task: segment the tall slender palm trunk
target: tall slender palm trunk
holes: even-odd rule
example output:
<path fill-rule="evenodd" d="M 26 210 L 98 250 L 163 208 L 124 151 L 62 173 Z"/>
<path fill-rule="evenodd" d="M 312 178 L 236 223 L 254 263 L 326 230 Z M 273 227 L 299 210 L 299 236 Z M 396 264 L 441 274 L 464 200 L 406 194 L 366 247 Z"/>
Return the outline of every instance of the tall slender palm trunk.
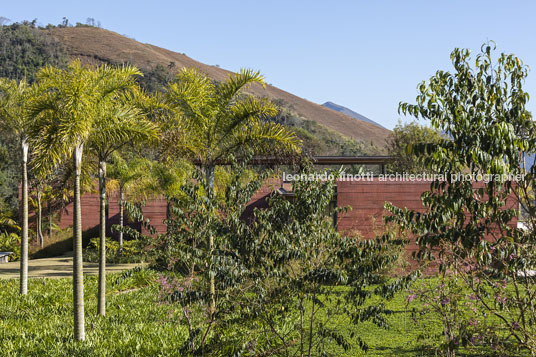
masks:
<path fill-rule="evenodd" d="M 38 189 L 37 196 L 37 235 L 40 245 L 41 250 L 44 246 L 44 238 L 42 230 L 42 191 Z"/>
<path fill-rule="evenodd" d="M 119 216 L 120 221 L 119 223 L 121 228 L 124 226 L 124 189 L 122 185 L 120 185 L 119 202 L 119 212 L 120 218 Z M 119 254 L 123 254 L 123 231 L 121 229 L 119 233 Z"/>
<path fill-rule="evenodd" d="M 99 256 L 99 268 L 98 291 L 98 307 L 97 305 L 98 315 L 104 316 L 106 308 L 105 302 L 106 284 L 106 181 L 106 163 L 103 161 L 99 161 L 99 188 L 100 210 L 100 233 Z"/>
<path fill-rule="evenodd" d="M 209 252 L 211 259 L 210 269 L 209 273 L 210 281 L 210 303 L 209 308 L 210 316 L 212 319 L 216 310 L 215 293 L 215 275 L 214 268 L 212 262 L 212 256 L 214 248 L 214 237 L 212 233 L 208 236 L 208 244 Z M 207 193 L 209 198 L 213 199 L 214 183 L 214 174 L 215 170 L 214 165 L 210 164 L 205 167 L 205 171 L 207 184 Z"/>
<path fill-rule="evenodd" d="M 52 212 L 52 207 L 51 198 L 49 198 L 49 199 L 47 202 L 47 210 L 48 228 L 48 235 L 49 239 L 51 238 L 52 234 L 52 227 L 53 223 Z"/>
<path fill-rule="evenodd" d="M 83 144 L 79 144 L 75 149 L 73 155 L 73 160 L 75 177 L 74 184 L 74 203 L 73 226 L 73 249 L 74 253 L 73 260 L 73 290 L 74 324 L 74 334 L 77 341 L 85 341 L 85 326 L 84 303 L 83 261 L 82 258 L 82 230 L 81 213 L 80 190 L 81 160 L 82 161 Z"/>
<path fill-rule="evenodd" d="M 20 270 L 20 295 L 27 295 L 28 267 L 28 185 L 27 168 L 28 148 L 28 144 L 25 137 L 22 137 L 21 141 L 22 153 L 22 226 L 21 247 Z"/>

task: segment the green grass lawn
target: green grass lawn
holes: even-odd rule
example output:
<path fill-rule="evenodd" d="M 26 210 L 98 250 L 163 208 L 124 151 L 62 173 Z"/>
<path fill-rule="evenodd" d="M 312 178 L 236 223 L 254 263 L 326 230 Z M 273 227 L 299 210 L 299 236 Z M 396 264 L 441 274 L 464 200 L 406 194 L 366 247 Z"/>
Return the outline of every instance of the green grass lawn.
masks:
<path fill-rule="evenodd" d="M 97 280 L 92 276 L 86 277 L 86 318 L 87 340 L 82 343 L 74 343 L 72 327 L 72 279 L 30 279 L 28 296 L 18 296 L 18 280 L 0 280 L 0 355 L 51 356 L 159 356 L 175 356 L 187 337 L 187 329 L 181 321 L 180 309 L 172 304 L 164 304 L 158 301 L 157 273 L 149 270 L 142 270 L 116 284 L 111 283 L 117 280 L 117 274 L 108 275 L 107 316 L 96 317 L 96 302 Z M 366 354 L 356 348 L 346 354 L 334 348 L 334 355 L 359 356 L 417 356 L 433 354 L 423 341 L 418 337 L 424 334 L 440 334 L 441 323 L 430 316 L 416 324 L 412 321 L 411 314 L 404 311 L 407 293 L 400 293 L 386 305 L 395 312 L 388 317 L 391 327 L 385 330 L 369 322 L 355 326 L 346 321 L 333 321 L 341 331 L 355 331 L 371 348 Z"/>
<path fill-rule="evenodd" d="M 413 322 L 410 311 L 405 311 L 407 293 L 400 293 L 392 300 L 387 303 L 386 307 L 394 312 L 388 318 L 390 327 L 387 329 L 380 328 L 371 322 L 365 322 L 358 325 L 353 325 L 348 321 L 339 321 L 338 323 L 342 328 L 351 329 L 369 345 L 369 351 L 365 353 L 356 348 L 345 355 L 350 356 L 419 356 L 430 355 L 430 350 L 423 342 L 420 336 L 426 334 L 439 334 L 442 329 L 440 320 L 429 318 L 425 320 L 420 320 L 417 325 Z"/>
<path fill-rule="evenodd" d="M 176 355 L 178 349 L 186 339 L 186 329 L 181 326 L 172 306 L 156 302 L 158 294 L 155 286 L 156 274 L 145 272 L 125 281 L 118 286 L 109 289 L 107 299 L 107 317 L 96 317 L 96 302 L 97 282 L 96 277 L 86 277 L 86 342 L 76 343 L 73 338 L 72 297 L 72 279 L 29 279 L 29 294 L 23 297 L 18 295 L 18 280 L 0 280 L 0 355 L 41 356 L 141 356 Z M 114 280 L 114 275 L 109 275 L 110 282 Z"/>

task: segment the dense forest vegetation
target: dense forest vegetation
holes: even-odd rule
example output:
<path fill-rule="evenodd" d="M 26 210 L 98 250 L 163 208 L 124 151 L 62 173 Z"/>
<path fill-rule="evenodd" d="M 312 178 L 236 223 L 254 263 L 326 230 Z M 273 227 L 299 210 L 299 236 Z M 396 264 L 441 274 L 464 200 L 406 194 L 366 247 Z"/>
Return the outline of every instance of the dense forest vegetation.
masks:
<path fill-rule="evenodd" d="M 64 67 L 67 63 L 67 55 L 61 43 L 52 36 L 36 27 L 35 21 L 31 22 L 16 23 L 6 26 L 0 26 L 0 77 L 5 77 L 13 79 L 20 79 L 25 78 L 31 82 L 38 69 L 46 65 L 50 65 Z"/>
<path fill-rule="evenodd" d="M 16 23 L 0 27 L 0 76 L 19 80 L 24 78 L 32 83 L 37 70 L 46 65 L 65 67 L 68 61 L 67 56 L 60 42 L 37 27 L 35 20 L 31 22 Z M 20 182 L 20 164 L 16 161 L 17 154 L 20 150 L 12 133 L 0 126 L 0 212 L 15 211 L 18 204 L 18 182 Z"/>

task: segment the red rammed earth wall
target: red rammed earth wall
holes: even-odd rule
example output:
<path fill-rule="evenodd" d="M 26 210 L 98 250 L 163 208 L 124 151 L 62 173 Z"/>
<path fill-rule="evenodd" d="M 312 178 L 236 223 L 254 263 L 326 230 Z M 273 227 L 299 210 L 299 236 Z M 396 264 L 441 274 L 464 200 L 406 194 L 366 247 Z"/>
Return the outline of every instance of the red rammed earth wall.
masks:
<path fill-rule="evenodd" d="M 338 221 L 338 230 L 343 233 L 359 232 L 363 237 L 368 239 L 373 238 L 383 230 L 383 216 L 387 213 L 384 208 L 384 202 L 390 202 L 397 207 L 423 211 L 421 199 L 421 194 L 430 189 L 430 181 L 380 181 L 377 177 L 369 181 L 337 181 L 337 203 L 338 207 L 352 206 L 351 210 L 344 214 L 339 214 Z M 164 197 L 148 200 L 143 210 L 144 215 L 156 229 L 160 233 L 165 233 L 166 227 L 163 222 L 166 217 L 167 204 Z M 86 193 L 81 197 L 83 231 L 99 226 L 99 202 L 97 194 Z M 267 199 L 280 184 L 279 180 L 271 179 L 256 192 L 248 204 L 242 218 L 247 219 L 252 217 L 255 208 L 261 209 L 268 206 Z M 108 201 L 108 230 L 111 225 L 119 223 L 119 208 L 117 196 L 112 194 Z M 64 208 L 59 225 L 62 229 L 72 225 L 73 204 L 71 203 Z M 407 247 L 408 254 L 416 250 L 417 246 L 413 239 Z M 508 202 L 509 208 L 517 206 L 517 200 L 513 197 Z M 35 220 L 33 212 L 29 213 L 31 226 Z M 512 226 L 517 225 L 517 217 L 510 222 Z M 475 187 L 481 187 L 483 183 L 475 183 Z M 147 233 L 144 228 L 143 233 Z"/>
<path fill-rule="evenodd" d="M 389 213 L 384 208 L 384 202 L 391 202 L 395 207 L 406 208 L 420 212 L 424 212 L 421 197 L 422 193 L 430 189 L 431 181 L 380 181 L 377 177 L 370 181 L 337 181 L 337 203 L 339 207 L 351 206 L 353 208 L 345 214 L 341 213 L 339 217 L 338 230 L 343 233 L 359 232 L 366 239 L 374 238 L 377 234 L 381 234 L 384 225 L 383 216 Z M 409 243 L 406 247 L 406 255 L 409 256 L 418 249 L 415 238 L 411 238 Z M 518 200 L 513 196 L 507 200 L 507 208 L 515 208 Z M 513 227 L 517 227 L 517 216 L 508 224 Z M 484 187 L 482 182 L 472 184 L 476 188 Z"/>
<path fill-rule="evenodd" d="M 340 214 L 339 219 L 338 229 L 341 233 L 358 231 L 366 238 L 373 238 L 377 229 L 383 227 L 383 221 L 382 217 L 387 213 L 384 207 L 384 202 L 390 202 L 397 207 L 423 211 L 423 207 L 420 197 L 423 192 L 429 189 L 431 182 L 422 182 L 380 181 L 377 177 L 370 181 L 337 181 L 337 206 L 342 207 L 349 206 L 353 208 L 345 214 Z"/>
<path fill-rule="evenodd" d="M 350 206 L 352 209 L 345 213 L 339 214 L 338 229 L 342 234 L 359 232 L 366 239 L 374 238 L 377 234 L 381 233 L 384 225 L 383 216 L 388 213 L 384 208 L 385 202 L 390 202 L 394 205 L 401 208 L 406 208 L 422 212 L 424 211 L 421 199 L 421 194 L 429 189 L 431 182 L 419 181 L 410 181 L 406 182 L 396 181 L 380 181 L 377 177 L 370 181 L 337 181 L 337 206 L 342 207 Z M 409 244 L 406 246 L 407 256 L 418 249 L 414 239 L 411 239 Z"/>
<path fill-rule="evenodd" d="M 163 223 L 166 218 L 167 214 L 167 204 L 166 200 L 162 197 L 154 199 L 147 200 L 146 204 L 143 208 L 143 212 L 145 219 L 148 219 L 150 224 L 155 228 L 158 233 L 166 233 L 166 225 Z M 147 230 L 143 226 L 142 233 L 147 234 Z"/>

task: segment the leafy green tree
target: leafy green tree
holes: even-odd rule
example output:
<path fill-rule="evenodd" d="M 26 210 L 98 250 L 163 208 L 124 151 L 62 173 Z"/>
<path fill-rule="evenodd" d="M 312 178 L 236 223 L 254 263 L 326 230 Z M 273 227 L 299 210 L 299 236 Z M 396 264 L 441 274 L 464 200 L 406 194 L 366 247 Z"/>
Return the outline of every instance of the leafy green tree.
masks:
<path fill-rule="evenodd" d="M 437 144 L 442 138 L 439 132 L 432 128 L 418 124 L 416 121 L 403 124 L 399 122 L 388 139 L 387 148 L 388 154 L 396 158 L 388 166 L 388 170 L 394 173 L 400 173 L 417 174 L 431 171 L 423 164 L 424 154 L 416 155 L 413 151 L 414 145 L 431 144 Z"/>
<path fill-rule="evenodd" d="M 253 83 L 264 85 L 264 80 L 260 73 L 249 70 L 242 70 L 237 74 L 231 75 L 226 82 L 215 84 L 205 75 L 193 69 L 184 69 L 179 72 L 175 81 L 169 84 L 165 99 L 176 115 L 168 123 L 163 141 L 164 153 L 169 157 L 183 156 L 189 159 L 198 161 L 204 173 L 204 187 L 209 198 L 213 196 L 215 166 L 222 161 L 228 160 L 232 157 L 239 158 L 253 150 L 257 153 L 266 153 L 270 152 L 291 153 L 300 152 L 300 142 L 292 131 L 278 124 L 261 120 L 277 113 L 276 107 L 269 100 L 245 95 L 244 90 Z M 209 287 L 214 301 L 214 280 Z M 213 247 L 213 236 L 208 234 L 209 246 Z M 210 303 L 212 314 L 215 309 L 215 301 Z"/>
<path fill-rule="evenodd" d="M 426 211 L 421 213 L 386 205 L 393 215 L 387 219 L 409 228 L 416 237 L 419 248 L 418 257 L 424 262 L 431 258 L 440 263 L 440 272 L 454 271 L 472 293 L 479 304 L 478 311 L 496 317 L 497 327 L 486 332 L 492 341 L 499 341 L 495 347 L 506 348 L 505 355 L 519 354 L 518 348 L 527 348 L 532 354 L 536 353 L 534 321 L 536 321 L 535 278 L 527 275 L 536 265 L 534 226 L 528 230 L 519 229 L 510 223 L 518 214 L 516 196 L 523 200 L 519 193 L 535 186 L 534 167 L 523 179 L 523 153 L 533 155 L 536 150 L 536 126 L 526 108 L 528 95 L 522 88 L 529 69 L 514 55 L 500 54 L 497 60 L 493 59 L 493 44 L 483 44 L 482 50 L 473 62 L 468 49 L 455 49 L 451 55 L 454 72 L 439 71 L 426 82 L 421 83 L 415 104 L 401 103 L 399 108 L 402 113 L 429 120 L 433 128 L 446 134 L 436 145 L 417 145 L 414 152 L 425 156 L 424 163 L 428 169 L 446 174 L 446 182 L 434 181 L 422 199 Z M 468 341 L 453 335 L 448 342 L 447 354 L 454 355 L 458 347 Z M 533 202 L 527 202 L 531 215 L 536 212 Z"/>
<path fill-rule="evenodd" d="M 261 267 L 263 271 L 271 272 L 261 281 L 257 282 L 259 302 L 272 307 L 260 315 L 260 320 L 272 332 L 280 316 L 286 316 L 293 327 L 291 334 L 273 337 L 267 346 L 271 349 L 284 349 L 283 355 L 298 355 L 303 356 L 324 355 L 335 348 L 347 352 L 356 347 L 367 350 L 367 343 L 358 335 L 341 333 L 339 326 L 329 321 L 346 319 L 353 324 L 370 321 L 384 328 L 389 327 L 385 316 L 390 312 L 385 308 L 383 298 L 392 298 L 396 292 L 408 286 L 414 278 L 413 273 L 390 281 L 387 273 L 397 260 L 405 241 L 387 234 L 372 240 L 364 240 L 358 236 L 341 236 L 333 223 L 334 211 L 340 213 L 350 208 L 333 208 L 335 182 L 303 182 L 294 182 L 293 189 L 295 196 L 292 200 L 277 194 L 270 199 L 270 208 L 257 212 L 252 229 L 257 240 L 251 246 L 254 265 Z M 243 249 L 253 240 L 243 237 L 239 246 Z M 369 302 L 373 296 L 376 302 Z M 281 306 L 280 311 L 274 309 Z"/>
<path fill-rule="evenodd" d="M 27 103 L 32 94 L 32 90 L 25 81 L 18 81 L 0 78 L 0 122 L 2 126 L 12 132 L 18 137 L 20 148 L 20 159 L 22 171 L 22 225 L 21 239 L 20 294 L 27 295 L 28 263 L 28 173 L 27 169 L 29 144 L 28 143 L 28 133 L 29 121 L 27 113 Z"/>
<path fill-rule="evenodd" d="M 84 309 L 81 215 L 80 196 L 80 181 L 82 158 L 84 146 L 88 144 L 101 116 L 102 103 L 121 94 L 124 89 L 132 87 L 135 83 L 134 76 L 139 74 L 138 69 L 128 66 L 117 68 L 102 66 L 95 69 L 83 67 L 79 61 L 75 61 L 65 70 L 52 67 L 46 67 L 39 71 L 37 75 L 38 82 L 43 91 L 31 104 L 30 114 L 34 121 L 32 137 L 35 147 L 37 167 L 52 167 L 60 163 L 67 157 L 71 157 L 73 161 L 74 185 L 73 240 L 74 257 L 73 262 L 74 332 L 76 340 L 85 340 Z"/>
<path fill-rule="evenodd" d="M 100 207 L 100 249 L 99 272 L 98 305 L 98 315 L 105 316 L 106 266 L 106 163 L 110 160 L 113 153 L 128 145 L 137 145 L 155 140 L 158 132 L 157 126 L 145 118 L 141 111 L 128 101 L 128 97 L 107 96 L 98 102 L 96 118 L 88 138 L 88 149 L 96 156 L 98 163 L 99 193 Z M 141 74 L 134 70 L 123 71 L 114 69 L 108 76 L 115 76 L 115 80 L 125 83 L 124 90 L 128 87 L 134 88 L 134 80 L 130 77 Z"/>
<path fill-rule="evenodd" d="M 385 273 L 396 260 L 404 241 L 386 236 L 373 241 L 362 240 L 358 237 L 342 237 L 333 225 L 331 205 L 334 191 L 333 182 L 299 182 L 294 187 L 295 197 L 291 200 L 276 194 L 270 200 L 270 207 L 256 212 L 253 220 L 249 224 L 241 218 L 248 201 L 269 173 L 264 172 L 258 180 L 244 182 L 245 165 L 232 167 L 233 176 L 221 201 L 205 195 L 199 180 L 195 180 L 182 187 L 187 199 L 172 207 L 173 215 L 167 222 L 168 232 L 149 239 L 151 260 L 159 267 L 190 275 L 179 283 L 163 279 L 161 296 L 169 302 L 177 303 L 182 307 L 189 333 L 189 337 L 180 352 L 184 355 L 218 354 L 235 355 L 246 353 L 257 355 L 306 356 L 346 351 L 358 346 L 366 350 L 366 343 L 357 336 L 343 333 L 330 322 L 345 319 L 357 324 L 368 320 L 386 328 L 385 309 L 380 301 L 370 304 L 370 297 L 390 297 L 412 280 L 412 275 L 391 281 Z M 207 319 L 204 309 L 197 313 L 212 298 L 208 291 L 212 273 L 216 276 L 215 312 Z M 215 236 L 215 250 L 211 249 L 206 239 L 207 234 Z"/>

